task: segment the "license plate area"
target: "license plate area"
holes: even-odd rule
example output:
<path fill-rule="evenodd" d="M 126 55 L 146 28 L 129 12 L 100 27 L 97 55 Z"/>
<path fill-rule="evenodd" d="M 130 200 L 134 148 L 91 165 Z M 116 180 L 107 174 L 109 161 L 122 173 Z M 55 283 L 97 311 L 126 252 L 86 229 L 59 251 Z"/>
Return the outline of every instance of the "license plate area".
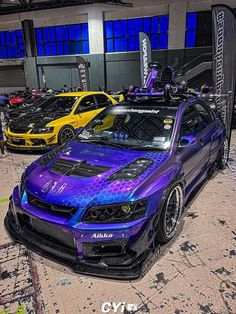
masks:
<path fill-rule="evenodd" d="M 13 144 L 20 145 L 25 145 L 25 140 L 20 138 L 11 138 L 12 145 Z"/>

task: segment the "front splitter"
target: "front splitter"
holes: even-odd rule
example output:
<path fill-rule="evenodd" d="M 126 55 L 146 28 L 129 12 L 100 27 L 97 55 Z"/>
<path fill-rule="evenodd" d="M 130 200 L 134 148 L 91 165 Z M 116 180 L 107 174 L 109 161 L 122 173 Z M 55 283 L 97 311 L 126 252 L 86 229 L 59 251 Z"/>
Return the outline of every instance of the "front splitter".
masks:
<path fill-rule="evenodd" d="M 34 151 L 41 152 L 45 152 L 53 149 L 59 145 L 55 144 L 44 146 L 35 146 L 37 147 L 31 146 L 28 147 L 24 146 L 13 146 L 9 144 L 6 141 L 6 147 L 9 151 L 13 151 L 26 152 L 24 151 L 31 152 L 36 152 Z"/>
<path fill-rule="evenodd" d="M 139 256 L 132 265 L 126 266 L 108 266 L 101 261 L 100 263 L 96 264 L 92 264 L 84 262 L 78 259 L 76 250 L 74 250 L 60 246 L 60 245 L 53 243 L 34 233 L 30 230 L 26 228 L 21 229 L 14 223 L 14 219 L 12 214 L 8 212 L 5 218 L 4 223 L 7 230 L 9 234 L 15 242 L 21 243 L 25 245 L 33 251 L 46 258 L 57 262 L 61 264 L 69 267 L 75 272 L 80 274 L 99 277 L 112 279 L 123 280 L 133 280 L 137 279 L 141 276 L 142 272 L 142 267 L 146 258 L 150 255 L 150 251 L 148 250 Z"/>

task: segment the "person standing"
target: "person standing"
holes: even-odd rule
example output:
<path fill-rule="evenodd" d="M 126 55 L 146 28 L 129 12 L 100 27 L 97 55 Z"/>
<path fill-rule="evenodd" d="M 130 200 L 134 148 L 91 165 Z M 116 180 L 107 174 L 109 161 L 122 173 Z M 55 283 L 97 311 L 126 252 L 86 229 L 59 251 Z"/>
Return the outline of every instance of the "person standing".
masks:
<path fill-rule="evenodd" d="M 0 95 L 0 158 L 4 158 L 8 155 L 5 153 L 4 144 L 4 132 L 3 123 L 4 123 L 6 127 L 6 123 L 8 116 L 9 98 L 4 95 Z"/>
<path fill-rule="evenodd" d="M 7 157 L 7 154 L 5 153 L 4 144 L 3 130 L 1 120 L 0 118 L 0 158 L 4 158 Z"/>
<path fill-rule="evenodd" d="M 69 90 L 69 89 L 66 84 L 65 84 L 62 89 L 61 92 L 64 93 L 68 92 Z"/>
<path fill-rule="evenodd" d="M 9 99 L 4 95 L 0 95 L 0 108 L 5 107 L 7 107 L 10 103 L 9 104 Z"/>

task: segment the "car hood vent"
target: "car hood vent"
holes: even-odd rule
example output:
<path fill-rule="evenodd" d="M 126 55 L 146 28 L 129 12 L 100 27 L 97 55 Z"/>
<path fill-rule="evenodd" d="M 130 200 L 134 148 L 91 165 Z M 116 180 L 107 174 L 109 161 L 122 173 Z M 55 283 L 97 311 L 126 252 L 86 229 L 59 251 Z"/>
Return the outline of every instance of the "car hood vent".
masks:
<path fill-rule="evenodd" d="M 58 158 L 50 167 L 51 171 L 64 175 L 71 176 L 80 177 L 84 177 L 84 178 L 96 176 L 101 174 L 111 169 L 108 167 L 98 165 L 88 164 L 86 160 L 84 161 L 79 161 L 69 160 L 61 158 Z"/>

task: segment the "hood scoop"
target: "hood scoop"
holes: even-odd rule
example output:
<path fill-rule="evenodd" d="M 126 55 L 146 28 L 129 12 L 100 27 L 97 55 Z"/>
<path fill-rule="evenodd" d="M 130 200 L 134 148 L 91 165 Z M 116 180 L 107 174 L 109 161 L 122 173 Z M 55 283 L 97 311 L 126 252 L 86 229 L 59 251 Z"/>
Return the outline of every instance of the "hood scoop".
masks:
<path fill-rule="evenodd" d="M 84 161 L 77 161 L 69 160 L 61 158 L 58 158 L 51 166 L 50 168 L 53 172 L 67 176 L 73 176 L 78 177 L 87 178 L 99 175 L 111 169 L 110 167 L 100 166 L 98 165 L 88 164 L 86 160 Z"/>

